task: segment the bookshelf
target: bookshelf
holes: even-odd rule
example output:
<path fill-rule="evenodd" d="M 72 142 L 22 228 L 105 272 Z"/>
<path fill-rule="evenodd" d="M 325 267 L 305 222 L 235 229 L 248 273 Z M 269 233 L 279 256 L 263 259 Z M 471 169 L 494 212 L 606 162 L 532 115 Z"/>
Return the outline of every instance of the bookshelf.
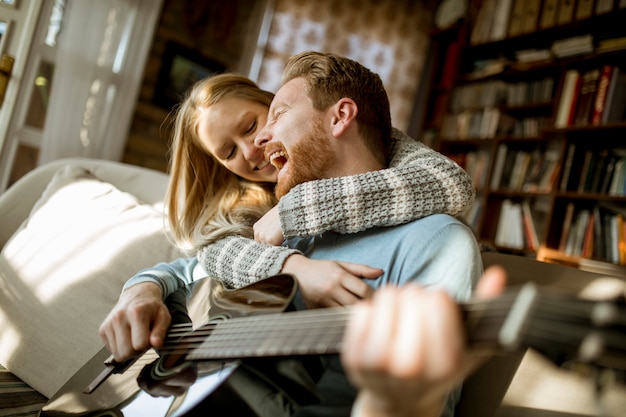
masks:
<path fill-rule="evenodd" d="M 626 27 L 626 1 L 586 0 L 470 0 L 465 17 L 445 28 L 436 28 L 432 34 L 430 85 L 421 122 L 420 136 L 423 141 L 458 162 L 471 176 L 477 191 L 476 203 L 464 216 L 481 241 L 494 245 L 498 250 L 624 277 L 626 270 Z"/>

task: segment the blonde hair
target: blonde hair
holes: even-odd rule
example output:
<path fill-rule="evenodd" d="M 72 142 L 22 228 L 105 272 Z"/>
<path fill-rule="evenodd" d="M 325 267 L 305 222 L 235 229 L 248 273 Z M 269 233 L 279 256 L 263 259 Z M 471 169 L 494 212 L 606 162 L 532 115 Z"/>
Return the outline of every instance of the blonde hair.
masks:
<path fill-rule="evenodd" d="M 172 140 L 169 171 L 170 177 L 166 200 L 168 219 L 175 242 L 182 249 L 189 252 L 194 252 L 206 245 L 231 234 L 253 238 L 252 224 L 271 208 L 276 202 L 272 189 L 274 185 L 256 183 L 242 179 L 227 169 L 203 148 L 197 134 L 197 128 L 200 110 L 215 104 L 223 99 L 234 97 L 259 103 L 269 107 L 274 94 L 261 89 L 253 82 L 247 78 L 236 74 L 220 74 L 200 81 L 189 91 L 186 98 L 174 112 L 174 131 Z"/>
<path fill-rule="evenodd" d="M 282 79 L 282 85 L 296 78 L 304 78 L 307 85 L 307 94 L 312 101 L 314 108 L 321 111 L 325 110 L 334 103 L 345 97 L 354 100 L 358 108 L 357 120 L 359 132 L 372 153 L 377 156 L 384 165 L 388 164 L 390 156 L 391 137 L 392 129 L 389 100 L 380 77 L 359 63 L 350 59 L 333 54 L 310 51 L 306 51 L 292 56 L 286 61 Z"/>

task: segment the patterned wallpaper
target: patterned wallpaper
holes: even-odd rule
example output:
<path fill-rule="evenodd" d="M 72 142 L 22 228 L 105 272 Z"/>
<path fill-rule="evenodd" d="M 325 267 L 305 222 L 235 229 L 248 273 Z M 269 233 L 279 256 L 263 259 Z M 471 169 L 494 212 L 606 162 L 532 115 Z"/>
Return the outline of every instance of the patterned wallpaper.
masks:
<path fill-rule="evenodd" d="M 422 1 L 410 0 L 276 0 L 275 8 L 258 80 L 261 87 L 273 92 L 278 89 L 285 59 L 292 54 L 308 50 L 315 50 L 335 53 L 349 57 L 363 64 L 380 75 L 390 98 L 392 122 L 398 129 L 407 130 L 428 46 L 432 12 L 425 7 Z"/>

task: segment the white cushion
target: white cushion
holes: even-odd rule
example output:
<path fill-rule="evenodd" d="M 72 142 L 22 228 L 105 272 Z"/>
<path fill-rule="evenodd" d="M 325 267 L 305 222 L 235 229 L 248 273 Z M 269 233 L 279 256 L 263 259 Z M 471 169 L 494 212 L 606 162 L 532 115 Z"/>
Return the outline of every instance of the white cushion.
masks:
<path fill-rule="evenodd" d="M 156 206 L 143 204 L 135 197 L 101 180 L 77 165 L 68 165 L 56 174 L 33 209 L 29 217 L 3 248 L 0 257 L 0 362 L 16 375 L 45 396 L 50 397 L 87 361 L 104 346 L 97 333 L 99 325 L 117 301 L 123 283 L 137 271 L 163 261 L 169 261 L 181 256 L 170 241 L 164 230 L 165 222 L 162 211 Z"/>

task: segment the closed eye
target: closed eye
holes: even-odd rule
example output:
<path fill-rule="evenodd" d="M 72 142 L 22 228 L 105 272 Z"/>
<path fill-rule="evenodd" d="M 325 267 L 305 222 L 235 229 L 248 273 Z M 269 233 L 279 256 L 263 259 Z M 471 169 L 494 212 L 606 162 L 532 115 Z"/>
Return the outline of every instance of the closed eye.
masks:
<path fill-rule="evenodd" d="M 227 160 L 233 159 L 236 154 L 236 147 L 233 147 L 229 152 L 224 159 Z"/>
<path fill-rule="evenodd" d="M 246 132 L 244 133 L 248 134 L 246 135 L 254 133 L 256 131 L 257 123 L 258 125 L 256 118 L 249 126 Z"/>
<path fill-rule="evenodd" d="M 275 109 L 273 113 L 272 114 L 272 118 L 271 122 L 274 123 L 275 123 L 280 116 L 284 113 L 286 112 L 287 108 L 286 106 L 278 109 Z"/>

